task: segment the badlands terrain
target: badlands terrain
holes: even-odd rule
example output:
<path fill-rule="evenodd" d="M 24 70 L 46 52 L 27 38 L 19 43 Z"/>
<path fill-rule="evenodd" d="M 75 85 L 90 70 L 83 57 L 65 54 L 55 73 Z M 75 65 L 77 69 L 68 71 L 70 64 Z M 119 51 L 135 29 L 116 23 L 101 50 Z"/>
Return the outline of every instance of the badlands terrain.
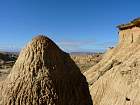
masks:
<path fill-rule="evenodd" d="M 61 50 L 52 40 L 45 36 L 38 36 L 32 39 L 22 50 L 19 55 L 7 55 L 1 58 L 1 67 L 0 75 L 1 79 L 0 86 L 0 105 L 140 105 L 140 18 L 133 20 L 127 24 L 123 24 L 118 26 L 119 32 L 119 40 L 116 47 L 108 49 L 105 54 L 97 53 L 96 54 L 80 55 L 72 54 L 70 55 Z M 4 58 L 8 56 L 8 58 Z"/>
<path fill-rule="evenodd" d="M 52 40 L 45 36 L 41 35 L 38 36 L 32 39 L 20 53 L 19 56 L 14 65 L 8 76 L 0 83 L 0 104 L 3 105 L 91 105 L 93 104 L 89 90 L 88 84 L 85 77 L 80 71 L 80 70 L 73 60 L 71 58 L 68 53 L 65 52 L 60 49 Z"/>
<path fill-rule="evenodd" d="M 119 31 L 119 41 L 115 48 L 108 50 L 105 54 L 100 62 L 94 66 L 84 73 L 90 86 L 89 85 L 91 95 L 94 103 L 94 105 L 140 105 L 140 26 L 140 18 L 139 18 L 132 21 L 127 24 L 123 24 L 119 26 L 118 25 Z"/>
<path fill-rule="evenodd" d="M 0 81 L 5 79 L 8 74 L 10 73 L 10 71 L 12 68 L 18 56 L 18 53 L 8 52 L 0 52 Z"/>
<path fill-rule="evenodd" d="M 98 63 L 102 58 L 103 53 L 91 53 L 83 52 L 85 53 L 81 52 L 73 52 L 75 53 L 70 53 L 70 55 L 71 57 L 80 69 L 82 73 L 83 73 L 91 67 Z M 10 72 L 17 59 L 19 54 L 16 52 L 0 52 L 0 81 L 5 79 Z"/>

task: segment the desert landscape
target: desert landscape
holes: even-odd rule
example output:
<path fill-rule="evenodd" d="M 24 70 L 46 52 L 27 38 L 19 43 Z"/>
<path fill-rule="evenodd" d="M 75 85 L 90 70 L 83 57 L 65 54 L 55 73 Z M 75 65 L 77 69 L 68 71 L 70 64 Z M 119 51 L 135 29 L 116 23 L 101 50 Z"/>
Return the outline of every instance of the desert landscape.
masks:
<path fill-rule="evenodd" d="M 35 105 L 43 105 L 47 103 L 47 105 L 66 105 L 66 103 L 69 105 L 105 105 L 139 105 L 140 101 L 139 90 L 140 86 L 139 60 L 140 59 L 139 55 L 139 46 L 140 30 L 139 26 L 140 22 L 140 18 L 134 20 L 127 24 L 119 25 L 119 42 L 115 48 L 108 49 L 105 54 L 101 53 L 73 53 L 69 54 L 64 52 L 52 41 L 45 36 L 37 36 L 19 53 L 0 52 L 0 77 L 1 95 L 0 99 L 1 105 L 25 105 L 31 103 Z M 32 91 L 36 92 L 36 86 L 40 89 L 38 93 L 35 93 L 31 95 L 29 91 Z M 73 94 L 67 92 L 71 90 L 75 91 L 72 96 L 76 98 L 70 98 L 71 96 Z M 32 87 L 27 85 L 33 82 Z M 35 100 L 30 98 L 36 96 Z M 68 96 L 64 98 L 66 92 Z M 39 93 L 44 90 L 45 93 Z M 28 96 L 25 97 L 25 91 Z M 35 86 L 34 82 L 38 82 Z M 48 85 L 48 78 L 50 82 Z M 49 93 L 51 96 L 47 97 Z M 71 100 L 68 104 L 69 98 Z M 76 84 L 79 84 L 78 88 Z M 45 85 L 40 85 L 43 83 Z M 69 83 L 74 85 L 69 85 Z M 78 94 L 77 87 L 79 91 Z M 44 96 L 39 96 L 41 94 Z M 79 82 L 79 78 L 81 78 Z M 55 87 L 52 86 L 55 85 Z"/>
<path fill-rule="evenodd" d="M 93 100 L 94 100 L 94 105 L 139 105 L 140 103 L 139 89 L 140 87 L 140 71 L 139 73 L 140 61 L 140 48 L 139 44 L 140 38 L 140 27 L 139 29 L 140 22 L 140 18 L 137 18 L 127 24 L 123 24 L 118 26 L 119 30 L 119 41 L 116 47 L 107 51 L 104 55 L 103 59 L 97 64 L 84 73 L 90 86 L 89 85 L 91 95 Z"/>
<path fill-rule="evenodd" d="M 102 59 L 103 53 L 89 53 L 83 52 L 85 53 L 79 52 L 77 53 L 70 53 L 70 55 L 71 57 L 80 69 L 81 72 L 83 73 L 88 70 L 88 69 L 96 64 Z M 17 52 L 0 52 L 0 81 L 5 79 L 6 77 L 10 72 L 18 57 L 19 53 Z"/>
<path fill-rule="evenodd" d="M 15 63 L 18 56 L 18 53 L 6 52 L 0 52 L 0 81 L 5 79 L 10 72 L 12 68 Z"/>
<path fill-rule="evenodd" d="M 4 0 L 0 2 L 0 105 L 140 105 L 140 19 L 139 9 L 140 0 L 11 0 Z"/>
<path fill-rule="evenodd" d="M 80 70 L 75 63 L 71 58 L 68 53 L 63 52 L 52 40 L 45 36 L 41 35 L 37 36 L 37 37 L 33 38 L 31 42 L 27 44 L 27 45 L 20 53 L 20 54 L 8 76 L 2 81 L 1 80 L 0 91 L 0 104 L 3 105 L 11 105 L 20 104 L 25 105 L 29 104 L 38 105 L 45 105 L 43 104 L 52 105 L 66 105 L 66 104 L 70 105 L 74 104 L 79 105 L 92 105 L 92 101 L 88 86 L 88 84 L 85 77 L 84 76 L 80 71 Z"/>

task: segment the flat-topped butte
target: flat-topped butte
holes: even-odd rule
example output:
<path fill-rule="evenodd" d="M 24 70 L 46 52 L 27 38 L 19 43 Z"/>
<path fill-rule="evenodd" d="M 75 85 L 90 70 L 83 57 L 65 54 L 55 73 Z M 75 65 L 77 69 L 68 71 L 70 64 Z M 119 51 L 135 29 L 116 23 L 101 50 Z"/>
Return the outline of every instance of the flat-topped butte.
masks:
<path fill-rule="evenodd" d="M 123 30 L 132 28 L 133 27 L 140 27 L 140 18 L 137 18 L 135 19 L 130 22 L 126 24 L 122 24 L 117 26 L 118 29 L 119 27 L 119 30 Z"/>

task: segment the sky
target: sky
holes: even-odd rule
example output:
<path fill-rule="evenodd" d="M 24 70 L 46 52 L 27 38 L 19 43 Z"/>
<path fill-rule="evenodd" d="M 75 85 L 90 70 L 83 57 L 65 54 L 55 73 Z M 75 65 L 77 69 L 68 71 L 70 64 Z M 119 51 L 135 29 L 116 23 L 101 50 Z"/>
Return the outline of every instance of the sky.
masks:
<path fill-rule="evenodd" d="M 0 0 L 0 50 L 14 51 L 18 51 L 22 48 L 35 36 L 39 34 L 47 35 L 50 38 L 56 43 L 57 43 L 60 48 L 67 52 L 90 52 L 105 51 L 109 47 L 115 46 L 118 40 L 118 30 L 116 27 L 117 25 L 131 21 L 131 20 L 140 16 L 140 7 L 139 9 L 140 0 Z"/>

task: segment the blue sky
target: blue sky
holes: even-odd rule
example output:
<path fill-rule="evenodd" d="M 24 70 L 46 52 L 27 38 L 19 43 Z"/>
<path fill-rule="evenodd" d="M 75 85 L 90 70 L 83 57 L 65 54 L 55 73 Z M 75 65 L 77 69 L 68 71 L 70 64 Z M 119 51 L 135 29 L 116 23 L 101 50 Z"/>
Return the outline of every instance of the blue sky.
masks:
<path fill-rule="evenodd" d="M 0 0 L 0 50 L 17 50 L 25 46 L 26 43 L 32 39 L 32 37 L 38 34 L 43 34 L 49 37 L 60 46 L 63 50 L 68 52 L 73 51 L 103 51 L 107 48 L 115 45 L 118 39 L 118 31 L 116 25 L 129 22 L 131 20 L 140 16 L 140 10 L 139 6 L 140 2 L 139 0 Z"/>

